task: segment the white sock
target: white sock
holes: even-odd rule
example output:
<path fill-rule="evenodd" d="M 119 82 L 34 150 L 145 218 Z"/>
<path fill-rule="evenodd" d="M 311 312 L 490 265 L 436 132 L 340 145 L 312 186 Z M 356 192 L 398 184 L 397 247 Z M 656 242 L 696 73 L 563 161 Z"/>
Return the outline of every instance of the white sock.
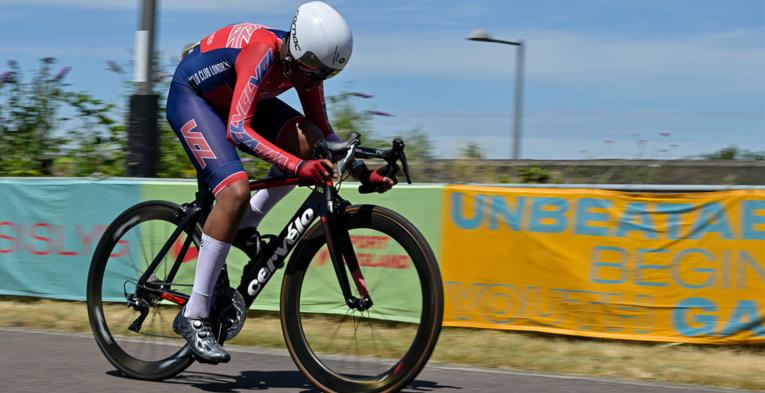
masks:
<path fill-rule="evenodd" d="M 193 319 L 205 318 L 209 317 L 213 292 L 231 245 L 217 240 L 203 233 L 201 239 L 202 243 L 198 255 L 194 282 L 191 296 L 186 306 L 184 316 Z"/>
<path fill-rule="evenodd" d="M 268 212 L 296 186 L 290 185 L 273 188 L 260 190 L 255 193 L 250 200 L 250 204 L 251 208 L 245 216 L 240 225 L 240 228 L 251 227 L 257 227 Z M 272 166 L 268 173 L 267 177 L 270 178 L 284 174 L 279 168 Z"/>

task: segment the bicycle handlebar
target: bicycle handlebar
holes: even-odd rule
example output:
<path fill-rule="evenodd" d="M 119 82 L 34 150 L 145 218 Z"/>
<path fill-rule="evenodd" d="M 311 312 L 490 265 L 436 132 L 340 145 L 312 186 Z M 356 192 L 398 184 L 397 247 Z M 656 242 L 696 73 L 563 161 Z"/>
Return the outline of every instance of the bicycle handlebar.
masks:
<path fill-rule="evenodd" d="M 337 162 L 338 173 L 342 176 L 353 158 L 369 158 L 386 160 L 386 169 L 381 173 L 387 177 L 394 177 L 400 169 L 396 163 L 401 162 L 405 178 L 408 184 L 412 184 L 406 155 L 404 151 L 405 145 L 402 139 L 396 137 L 392 142 L 392 148 L 384 150 L 360 146 L 361 141 L 359 133 L 352 132 L 347 140 L 342 142 L 333 142 L 323 141 L 317 142 L 314 148 L 314 156 L 320 158 L 327 158 L 333 161 Z M 359 187 L 359 193 L 370 193 L 375 191 L 376 187 L 369 185 L 363 185 Z"/>

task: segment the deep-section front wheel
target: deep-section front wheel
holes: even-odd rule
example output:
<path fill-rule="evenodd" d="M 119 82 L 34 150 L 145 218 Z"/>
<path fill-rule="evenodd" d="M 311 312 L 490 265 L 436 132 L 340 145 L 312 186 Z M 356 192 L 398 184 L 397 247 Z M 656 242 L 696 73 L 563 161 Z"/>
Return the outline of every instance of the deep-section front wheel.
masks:
<path fill-rule="evenodd" d="M 162 201 L 150 201 L 135 205 L 118 217 L 105 231 L 95 251 L 89 272 L 87 290 L 87 305 L 91 329 L 100 348 L 109 361 L 120 371 L 133 378 L 152 380 L 159 380 L 171 377 L 186 369 L 194 360 L 184 340 L 172 332 L 172 322 L 179 309 L 176 305 L 159 297 L 161 292 L 169 290 L 189 294 L 191 290 L 200 235 L 198 226 L 181 233 L 144 285 L 139 285 L 139 280 L 179 224 L 182 214 L 178 204 Z M 172 268 L 180 253 L 183 261 L 176 270 Z"/>
<path fill-rule="evenodd" d="M 327 248 L 322 226 L 318 224 L 310 229 L 295 250 L 286 269 L 281 294 L 281 318 L 286 343 L 294 360 L 307 379 L 322 390 L 348 392 L 377 392 L 396 391 L 404 387 L 422 370 L 434 349 L 440 330 L 443 311 L 443 289 L 436 258 L 424 238 L 414 226 L 395 212 L 378 206 L 365 205 L 346 208 L 342 226 L 348 230 L 372 304 L 369 309 L 362 311 L 348 307 L 342 294 Z M 354 278 L 347 272 L 354 294 L 358 296 Z"/>

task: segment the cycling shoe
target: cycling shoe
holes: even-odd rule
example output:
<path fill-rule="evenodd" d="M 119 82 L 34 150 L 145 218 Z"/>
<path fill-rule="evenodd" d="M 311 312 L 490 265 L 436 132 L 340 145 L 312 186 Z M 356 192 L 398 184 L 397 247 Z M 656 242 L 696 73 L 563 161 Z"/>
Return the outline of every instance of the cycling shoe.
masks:
<path fill-rule="evenodd" d="M 216 340 L 212 331 L 209 319 L 204 318 L 200 319 L 191 319 L 184 316 L 185 307 L 183 306 L 173 322 L 173 331 L 185 338 L 189 345 L 192 351 L 200 360 L 212 363 L 224 363 L 230 361 L 230 356 Z"/>

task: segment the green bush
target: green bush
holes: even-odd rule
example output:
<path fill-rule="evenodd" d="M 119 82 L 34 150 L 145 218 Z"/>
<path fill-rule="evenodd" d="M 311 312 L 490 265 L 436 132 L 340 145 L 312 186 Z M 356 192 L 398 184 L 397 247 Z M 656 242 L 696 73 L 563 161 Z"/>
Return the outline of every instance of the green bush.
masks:
<path fill-rule="evenodd" d="M 518 173 L 520 177 L 522 183 L 540 183 L 544 184 L 549 182 L 551 177 L 548 171 L 542 168 L 535 166 L 531 167 L 523 167 L 519 169 Z"/>

